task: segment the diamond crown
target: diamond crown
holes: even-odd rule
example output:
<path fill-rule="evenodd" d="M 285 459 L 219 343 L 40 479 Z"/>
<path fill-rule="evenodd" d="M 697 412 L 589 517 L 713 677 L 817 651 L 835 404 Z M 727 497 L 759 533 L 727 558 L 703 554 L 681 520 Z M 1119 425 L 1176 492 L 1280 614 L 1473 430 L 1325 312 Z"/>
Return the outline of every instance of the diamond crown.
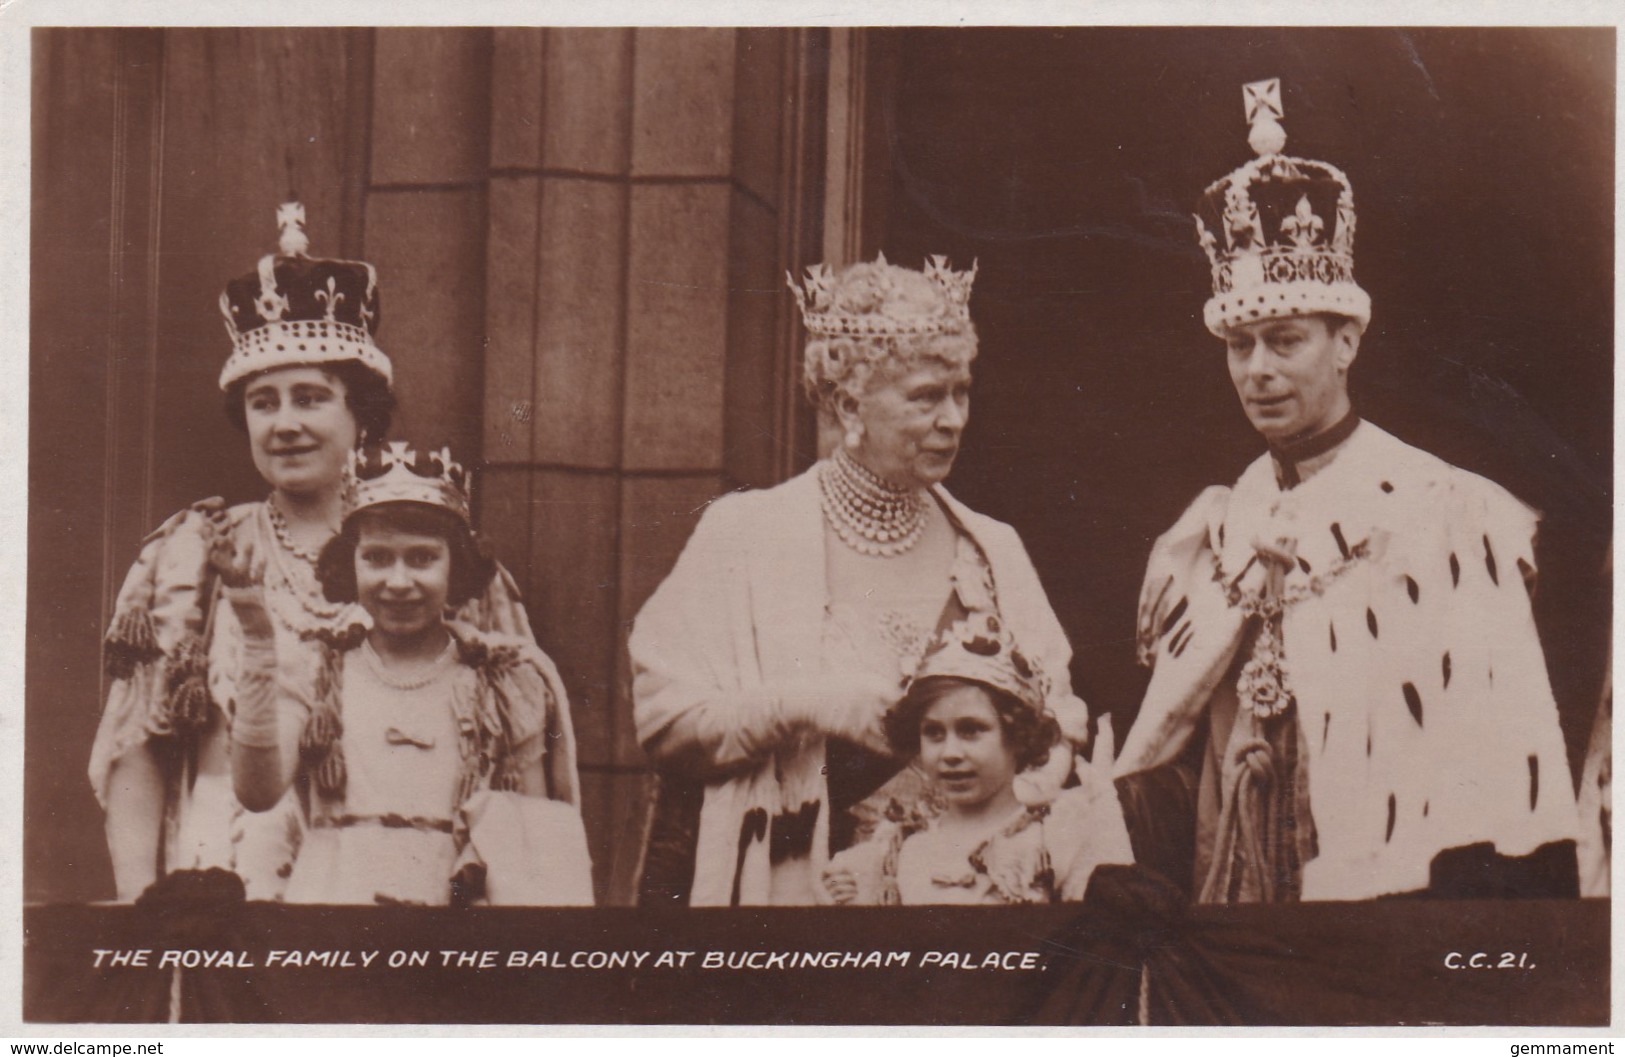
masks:
<path fill-rule="evenodd" d="M 253 374 L 284 367 L 356 360 L 388 381 L 392 381 L 392 364 L 373 339 L 381 322 L 377 270 L 368 262 L 309 257 L 309 238 L 305 230 L 305 208 L 300 202 L 286 202 L 277 209 L 278 253 L 262 256 L 254 271 L 229 281 L 218 302 L 233 349 L 218 380 L 222 389 Z"/>
<path fill-rule="evenodd" d="M 825 263 L 807 268 L 803 282 L 798 284 L 793 275 L 786 273 L 787 284 L 796 298 L 804 324 L 809 333 L 817 337 L 887 337 L 920 336 L 961 331 L 970 326 L 969 303 L 977 270 L 975 262 L 967 271 L 956 271 L 949 266 L 945 257 L 936 254 L 926 261 L 923 272 L 940 294 L 940 303 L 931 311 L 855 311 L 843 305 L 841 282 L 844 273 L 838 274 Z M 885 294 L 886 276 L 876 277 L 877 295 Z M 888 266 L 883 254 L 875 262 L 884 269 Z"/>
<path fill-rule="evenodd" d="M 1369 321 L 1369 297 L 1355 284 L 1353 251 L 1356 217 L 1351 183 L 1343 172 L 1328 163 L 1283 155 L 1287 135 L 1278 120 L 1284 115 L 1278 78 L 1243 86 L 1245 112 L 1251 127 L 1249 143 L 1257 156 L 1207 188 L 1195 216 L 1197 238 L 1210 264 L 1213 294 L 1204 313 L 1208 327 L 1218 334 L 1226 327 L 1281 315 L 1329 311 Z"/>

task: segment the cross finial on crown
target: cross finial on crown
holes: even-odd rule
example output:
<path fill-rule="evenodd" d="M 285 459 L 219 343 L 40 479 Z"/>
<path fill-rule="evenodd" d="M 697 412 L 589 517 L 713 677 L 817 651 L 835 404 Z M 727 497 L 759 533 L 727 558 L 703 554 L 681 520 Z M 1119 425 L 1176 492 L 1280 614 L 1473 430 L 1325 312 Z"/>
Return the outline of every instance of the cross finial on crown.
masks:
<path fill-rule="evenodd" d="M 308 251 L 309 239 L 303 228 L 306 221 L 306 214 L 303 204 L 297 201 L 291 201 L 278 206 L 276 217 L 279 228 L 279 249 L 282 254 L 288 256 L 302 256 Z"/>
<path fill-rule="evenodd" d="M 806 267 L 803 284 L 797 283 L 792 273 L 786 272 L 787 285 L 795 296 L 800 311 L 809 329 L 813 329 L 811 318 L 829 313 L 833 307 L 834 297 L 834 272 L 826 263 Z"/>
<path fill-rule="evenodd" d="M 392 502 L 411 502 L 444 508 L 456 514 L 466 523 L 471 520 L 468 473 L 452 459 L 449 448 L 442 447 L 439 451 L 415 451 L 404 441 L 392 441 L 387 444 L 351 453 L 349 465 L 355 482 L 351 512 L 371 506 Z"/>
<path fill-rule="evenodd" d="M 1286 142 L 1286 134 L 1279 122 L 1284 115 L 1279 78 L 1272 78 L 1244 85 L 1244 107 L 1247 121 L 1250 125 L 1249 144 L 1258 156 L 1278 154 L 1283 150 Z"/>
<path fill-rule="evenodd" d="M 967 271 L 955 271 L 949 266 L 946 256 L 933 254 L 926 262 L 923 273 L 941 288 L 948 303 L 968 319 L 968 306 L 979 263 L 975 260 Z"/>
<path fill-rule="evenodd" d="M 1279 78 L 1271 78 L 1265 80 L 1249 83 L 1243 86 L 1247 122 L 1252 125 L 1265 118 L 1281 119 L 1284 115 Z"/>

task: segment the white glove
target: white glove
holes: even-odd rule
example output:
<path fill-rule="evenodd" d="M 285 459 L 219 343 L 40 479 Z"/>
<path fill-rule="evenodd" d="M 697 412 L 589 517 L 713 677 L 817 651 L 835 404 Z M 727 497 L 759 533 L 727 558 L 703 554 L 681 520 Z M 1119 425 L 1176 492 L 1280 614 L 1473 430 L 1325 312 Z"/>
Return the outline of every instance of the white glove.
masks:
<path fill-rule="evenodd" d="M 884 715 L 902 695 L 898 680 L 868 672 L 831 673 L 785 686 L 779 693 L 780 713 L 788 723 L 827 735 L 841 737 L 875 751 L 889 754 L 890 750 L 885 737 L 882 722 Z"/>

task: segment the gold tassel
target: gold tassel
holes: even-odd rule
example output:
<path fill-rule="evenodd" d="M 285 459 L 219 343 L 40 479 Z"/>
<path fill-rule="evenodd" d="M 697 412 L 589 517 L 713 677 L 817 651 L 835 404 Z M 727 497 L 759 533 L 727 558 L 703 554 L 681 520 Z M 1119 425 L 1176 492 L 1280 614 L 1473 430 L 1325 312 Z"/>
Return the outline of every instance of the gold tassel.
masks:
<path fill-rule="evenodd" d="M 333 799 L 339 799 L 344 795 L 347 779 L 347 772 L 341 744 L 334 744 L 313 771 L 313 780 L 318 792 L 324 796 Z"/>
<path fill-rule="evenodd" d="M 112 679 L 129 679 L 140 664 L 151 661 L 162 655 L 150 612 L 144 605 L 132 605 L 117 613 L 104 641 L 103 661 L 105 673 Z"/>
<path fill-rule="evenodd" d="M 317 790 L 322 795 L 336 799 L 343 796 L 347 782 L 347 771 L 342 748 L 343 726 L 339 708 L 341 690 L 339 673 L 343 652 L 329 643 L 324 650 L 316 681 L 316 704 L 300 735 L 300 755 L 306 762 Z"/>
<path fill-rule="evenodd" d="M 167 668 L 165 681 L 166 693 L 159 713 L 152 725 L 155 733 L 161 736 L 185 736 L 201 730 L 208 724 L 213 704 L 207 681 L 208 669 L 207 653 L 200 637 L 193 635 L 184 640 L 177 649 Z"/>
<path fill-rule="evenodd" d="M 317 757 L 325 755 L 338 741 L 342 733 L 342 721 L 332 709 L 321 704 L 313 712 L 301 733 L 300 742 L 300 751 L 302 756 Z"/>
<path fill-rule="evenodd" d="M 346 772 L 342 751 L 342 720 L 328 702 L 322 701 L 311 714 L 300 737 L 300 754 L 307 762 L 317 789 L 323 795 L 336 798 L 342 796 L 345 788 Z"/>

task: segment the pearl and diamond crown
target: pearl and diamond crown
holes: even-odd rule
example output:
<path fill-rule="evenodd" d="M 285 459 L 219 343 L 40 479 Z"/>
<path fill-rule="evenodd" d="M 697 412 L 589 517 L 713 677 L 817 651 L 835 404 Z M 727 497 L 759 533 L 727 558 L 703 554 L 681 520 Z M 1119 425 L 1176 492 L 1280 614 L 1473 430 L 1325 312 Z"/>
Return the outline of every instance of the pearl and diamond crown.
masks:
<path fill-rule="evenodd" d="M 1281 155 L 1287 137 L 1278 120 L 1284 115 L 1278 78 L 1244 85 L 1245 116 L 1251 127 L 1249 144 L 1258 156 L 1207 188 L 1195 216 L 1198 239 L 1211 265 L 1213 293 L 1203 312 L 1208 329 L 1221 338 L 1228 327 L 1289 316 L 1328 312 L 1356 319 L 1362 327 L 1370 322 L 1370 297 L 1353 279 L 1355 214 L 1351 183 L 1341 171 L 1326 163 Z"/>
<path fill-rule="evenodd" d="M 290 202 L 278 207 L 279 253 L 262 256 L 255 271 L 229 282 L 219 301 L 234 348 L 218 379 L 221 390 L 254 373 L 284 367 L 358 361 L 392 383 L 392 363 L 372 339 L 381 321 L 378 285 L 375 267 L 365 262 L 308 257 L 309 240 L 304 230 L 305 212 L 302 203 Z"/>
<path fill-rule="evenodd" d="M 926 262 L 922 272 L 941 295 L 936 304 L 902 303 L 890 297 L 893 268 L 881 254 L 873 265 L 859 265 L 838 273 L 825 264 L 809 267 L 801 285 L 787 272 L 787 283 L 794 294 L 808 333 L 816 337 L 889 338 L 959 332 L 970 327 L 969 303 L 976 272 L 975 263 L 966 271 L 954 271 L 943 256 L 931 256 Z"/>
<path fill-rule="evenodd" d="M 913 678 L 914 682 L 933 676 L 950 677 L 980 682 L 1009 693 L 1036 712 L 1043 713 L 1050 690 L 1050 682 L 1037 661 L 1021 651 L 997 614 L 985 610 L 974 612 L 943 631 L 927 650 Z"/>
<path fill-rule="evenodd" d="M 418 503 L 450 510 L 467 523 L 471 523 L 469 474 L 452 459 L 448 448 L 437 451 L 413 451 L 405 441 L 393 441 L 351 453 L 349 466 L 354 481 L 350 513 L 383 503 L 404 502 Z"/>

